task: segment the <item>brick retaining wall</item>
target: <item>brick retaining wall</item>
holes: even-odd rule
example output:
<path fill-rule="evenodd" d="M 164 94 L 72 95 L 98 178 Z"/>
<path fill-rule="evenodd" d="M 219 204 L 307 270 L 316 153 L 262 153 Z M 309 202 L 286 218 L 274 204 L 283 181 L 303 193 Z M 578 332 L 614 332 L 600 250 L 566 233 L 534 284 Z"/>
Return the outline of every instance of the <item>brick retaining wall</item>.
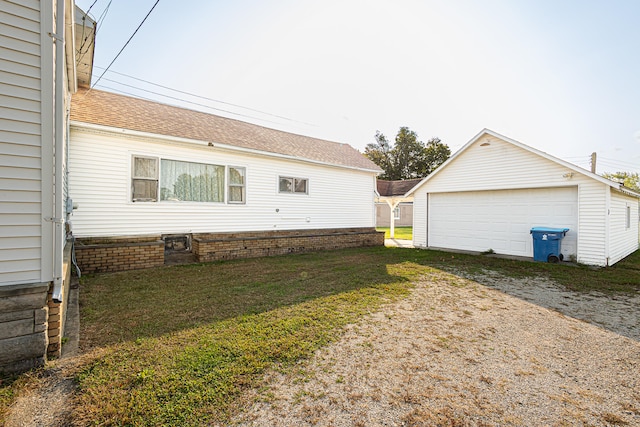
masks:
<path fill-rule="evenodd" d="M 80 269 L 84 273 L 112 272 L 148 268 L 164 265 L 164 243 L 157 234 L 156 236 L 137 236 L 105 238 L 77 239 L 75 245 L 76 261 Z"/>
<path fill-rule="evenodd" d="M 384 245 L 384 233 L 378 232 L 373 228 L 353 228 L 349 229 L 286 230 L 282 231 L 232 233 L 206 233 L 193 235 L 192 244 L 197 261 L 202 262 L 227 259 L 250 258 L 308 252 L 356 247 Z"/>
<path fill-rule="evenodd" d="M 207 233 L 193 234 L 191 240 L 193 253 L 197 262 L 206 262 L 226 259 L 249 258 L 355 247 L 384 245 L 384 233 L 378 232 L 373 228 L 347 228 L 341 229 L 291 230 L 224 233 Z M 164 254 L 165 246 L 161 235 L 104 238 L 78 239 L 75 245 L 77 263 L 83 273 L 111 272 L 155 267 L 164 265 Z"/>

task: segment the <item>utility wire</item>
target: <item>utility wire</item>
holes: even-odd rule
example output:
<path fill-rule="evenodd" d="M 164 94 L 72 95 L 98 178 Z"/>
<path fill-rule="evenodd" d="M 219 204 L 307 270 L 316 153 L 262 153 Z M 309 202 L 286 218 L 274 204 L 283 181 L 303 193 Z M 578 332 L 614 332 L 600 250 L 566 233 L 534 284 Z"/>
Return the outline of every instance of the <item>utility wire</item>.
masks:
<path fill-rule="evenodd" d="M 261 120 L 265 122 L 275 124 L 280 124 L 270 120 L 262 119 L 258 117 L 250 116 L 245 114 L 237 113 L 219 108 L 212 107 L 206 104 L 202 104 L 173 96 L 167 95 L 138 87 L 130 85 L 113 80 L 109 79 L 105 77 L 101 80 L 103 80 L 114 83 L 134 89 L 140 90 L 146 92 L 156 95 L 164 96 L 164 97 L 178 101 L 199 106 L 226 113 L 250 119 Z M 118 90 L 104 85 L 100 85 L 100 87 L 107 89 L 114 90 Z M 132 95 L 130 93 L 119 91 L 120 92 L 128 95 Z"/>
<path fill-rule="evenodd" d="M 84 37 L 85 32 L 86 20 L 89 12 L 86 12 L 85 16 L 83 16 L 82 44 L 78 50 L 78 54 L 77 65 L 79 64 L 86 54 L 90 51 L 91 43 L 90 43 L 83 52 L 82 50 L 85 45 L 91 38 L 91 32 Z M 97 35 L 99 30 L 102 26 L 113 0 L 110 0 L 109 2 L 99 17 L 95 22 L 93 34 L 93 41 Z"/>
<path fill-rule="evenodd" d="M 166 86 L 133 76 L 111 70 L 109 72 L 158 87 L 193 97 L 205 100 L 235 107 L 282 119 L 310 126 L 317 126 L 310 123 L 295 120 L 287 117 L 274 114 L 253 108 L 240 105 L 211 98 L 200 95 L 177 89 Z M 103 67 L 95 66 L 97 68 L 104 69 Z M 113 80 L 109 81 L 124 84 Z M 136 87 L 139 89 L 144 90 L 143 89 Z"/>
<path fill-rule="evenodd" d="M 89 9 L 84 13 L 88 14 L 95 4 L 96 4 L 98 0 L 94 0 L 94 2 L 90 5 Z"/>
<path fill-rule="evenodd" d="M 144 23 L 154 9 L 156 7 L 160 0 L 156 0 L 156 1 L 145 17 L 118 53 L 96 81 L 91 87 L 92 89 L 98 83 L 113 64 L 124 50 L 129 43 Z"/>
<path fill-rule="evenodd" d="M 624 161 L 613 159 L 601 157 L 598 159 L 606 161 L 605 162 L 615 163 L 621 165 L 623 165 L 629 167 L 640 168 L 640 164 L 636 163 L 636 164 Z"/>

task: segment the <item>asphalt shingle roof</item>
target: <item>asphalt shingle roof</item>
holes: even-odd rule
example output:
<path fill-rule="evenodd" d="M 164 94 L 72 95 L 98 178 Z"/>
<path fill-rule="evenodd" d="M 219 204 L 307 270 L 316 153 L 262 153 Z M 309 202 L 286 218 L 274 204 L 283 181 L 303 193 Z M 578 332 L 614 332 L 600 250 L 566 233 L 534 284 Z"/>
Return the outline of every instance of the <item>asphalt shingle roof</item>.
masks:
<path fill-rule="evenodd" d="M 264 152 L 278 154 L 340 166 L 378 171 L 381 169 L 361 153 L 349 145 L 290 133 L 215 115 L 160 103 L 103 91 L 80 89 L 73 97 L 70 117 L 73 121 L 150 133 L 222 144 Z"/>
<path fill-rule="evenodd" d="M 399 196 L 406 194 L 410 190 L 423 180 L 420 178 L 418 179 L 399 180 L 391 181 L 381 180 L 377 180 L 377 191 L 379 195 L 384 197 Z"/>

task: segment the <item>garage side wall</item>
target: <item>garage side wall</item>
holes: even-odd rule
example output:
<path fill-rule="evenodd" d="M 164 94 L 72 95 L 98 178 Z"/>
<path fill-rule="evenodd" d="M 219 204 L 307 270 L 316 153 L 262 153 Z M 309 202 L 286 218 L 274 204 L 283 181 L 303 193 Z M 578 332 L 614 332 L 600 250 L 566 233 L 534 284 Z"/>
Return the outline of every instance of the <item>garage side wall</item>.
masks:
<path fill-rule="evenodd" d="M 638 226 L 639 222 L 639 214 L 638 199 L 619 193 L 612 191 L 609 217 L 610 225 L 610 244 L 609 263 L 612 264 L 619 261 L 639 248 L 638 238 L 639 234 Z"/>
<path fill-rule="evenodd" d="M 579 239 L 577 261 L 584 264 L 602 266 L 607 265 L 606 244 L 607 229 L 606 222 L 606 195 L 609 190 L 609 187 L 593 180 L 589 180 L 579 186 Z"/>
<path fill-rule="evenodd" d="M 447 193 L 494 190 L 539 189 L 547 188 L 578 187 L 577 215 L 578 229 L 569 231 L 577 242 L 577 261 L 589 264 L 602 265 L 606 262 L 604 254 L 605 206 L 605 191 L 608 187 L 588 176 L 578 173 L 558 163 L 491 135 L 485 135 L 468 147 L 441 170 L 438 171 L 418 189 L 414 195 L 414 245 L 424 247 L 430 244 L 427 233 L 433 231 L 427 229 L 428 219 L 427 193 Z M 550 224 L 531 224 L 544 226 Z"/>

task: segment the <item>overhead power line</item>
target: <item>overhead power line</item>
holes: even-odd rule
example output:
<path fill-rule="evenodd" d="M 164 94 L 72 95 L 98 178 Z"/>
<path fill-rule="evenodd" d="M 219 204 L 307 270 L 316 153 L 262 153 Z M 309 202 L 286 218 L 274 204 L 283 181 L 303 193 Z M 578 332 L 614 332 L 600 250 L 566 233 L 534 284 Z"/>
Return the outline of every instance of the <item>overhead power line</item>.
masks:
<path fill-rule="evenodd" d="M 135 35 L 147 19 L 159 2 L 161 0 L 156 0 L 156 1 L 147 14 L 127 41 L 118 53 L 96 81 L 91 87 L 93 88 L 98 83 L 113 64 L 124 50 Z"/>
<path fill-rule="evenodd" d="M 168 90 L 201 99 L 208 101 L 244 109 L 250 111 L 285 120 L 310 126 L 317 126 L 310 123 L 300 121 L 283 116 L 252 108 L 204 96 L 181 90 L 149 81 L 141 78 L 136 77 L 123 73 L 112 70 L 108 72 L 148 84 Z M 106 80 L 127 86 L 136 88 L 142 90 L 146 90 L 136 86 L 130 86 L 115 80 L 111 80 L 104 78 Z M 157 94 L 162 96 L 173 97 L 161 94 Z M 104 69 L 103 67 L 95 66 L 97 68 Z M 155 92 L 148 91 L 148 92 L 156 94 Z M 216 109 L 213 107 L 207 107 L 209 108 Z M 176 100 L 180 98 L 172 98 Z M 227 110 L 219 110 L 223 112 Z M 200 103 L 195 105 L 201 105 Z"/>
<path fill-rule="evenodd" d="M 171 99 L 195 105 L 230 114 L 236 115 L 241 117 L 259 120 L 269 123 L 275 124 L 279 124 L 279 123 L 272 121 L 253 116 L 242 114 L 227 110 L 217 108 L 204 104 L 186 100 L 181 98 L 175 97 L 144 89 L 116 81 L 107 78 L 103 78 L 104 81 L 107 81 L 138 90 L 152 94 L 162 96 Z M 100 84 L 99 86 L 103 88 L 116 91 L 125 94 L 141 98 L 143 98 L 134 94 L 120 90 Z M 156 102 L 154 100 L 147 98 L 142 99 L 150 100 Z"/>

